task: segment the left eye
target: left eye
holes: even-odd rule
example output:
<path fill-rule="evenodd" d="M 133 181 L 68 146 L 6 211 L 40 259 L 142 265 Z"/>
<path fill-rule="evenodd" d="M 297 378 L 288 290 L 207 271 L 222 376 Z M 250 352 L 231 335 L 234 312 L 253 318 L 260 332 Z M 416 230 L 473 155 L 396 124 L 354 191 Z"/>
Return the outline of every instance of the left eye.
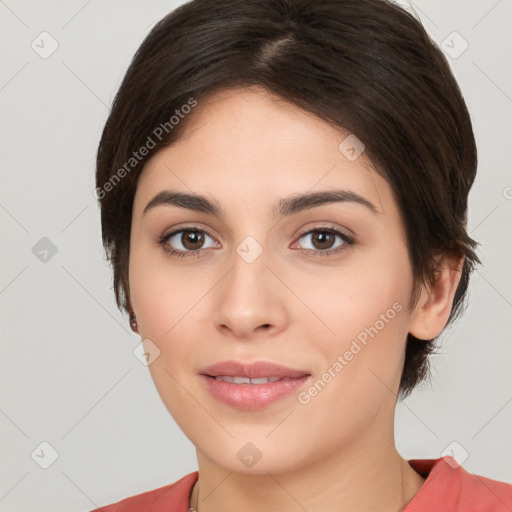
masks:
<path fill-rule="evenodd" d="M 351 238 L 344 233 L 334 228 L 321 228 L 315 228 L 303 234 L 300 239 L 310 238 L 314 246 L 311 249 L 307 248 L 304 250 L 322 253 L 329 253 L 336 252 L 343 249 L 343 246 L 348 245 L 352 245 L 353 241 Z M 336 246 L 332 245 L 336 237 L 340 238 L 343 241 Z"/>

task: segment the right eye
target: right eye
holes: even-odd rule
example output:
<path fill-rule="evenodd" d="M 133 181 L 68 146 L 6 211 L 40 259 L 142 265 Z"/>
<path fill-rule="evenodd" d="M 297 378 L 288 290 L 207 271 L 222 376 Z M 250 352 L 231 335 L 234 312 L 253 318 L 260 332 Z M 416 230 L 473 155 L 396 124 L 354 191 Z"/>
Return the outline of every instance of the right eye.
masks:
<path fill-rule="evenodd" d="M 210 247 L 204 248 L 200 247 L 204 244 L 205 236 L 213 239 L 206 231 L 195 226 L 188 226 L 190 227 L 181 228 L 164 235 L 157 241 L 164 249 L 167 254 L 180 257 L 199 256 L 202 252 Z M 169 241 L 171 245 L 172 243 L 171 248 L 167 247 Z M 172 247 L 173 245 L 179 247 L 177 248 Z"/>

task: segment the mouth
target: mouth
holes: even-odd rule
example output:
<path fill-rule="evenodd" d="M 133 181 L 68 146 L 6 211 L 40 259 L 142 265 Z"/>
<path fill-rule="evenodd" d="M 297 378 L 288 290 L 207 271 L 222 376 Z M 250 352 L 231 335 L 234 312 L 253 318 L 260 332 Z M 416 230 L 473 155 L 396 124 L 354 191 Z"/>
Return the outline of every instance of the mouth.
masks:
<path fill-rule="evenodd" d="M 283 380 L 290 380 L 290 377 L 286 377 L 282 378 L 278 377 L 273 377 L 251 378 L 239 376 L 210 376 L 216 380 L 235 384 L 252 384 L 257 385 L 280 381 Z"/>
<path fill-rule="evenodd" d="M 309 381 L 312 376 L 308 371 L 291 368 L 273 363 L 262 361 L 246 364 L 235 361 L 225 361 L 201 370 L 200 377 L 206 388 L 217 400 L 234 408 L 248 410 L 257 410 L 290 396 Z"/>

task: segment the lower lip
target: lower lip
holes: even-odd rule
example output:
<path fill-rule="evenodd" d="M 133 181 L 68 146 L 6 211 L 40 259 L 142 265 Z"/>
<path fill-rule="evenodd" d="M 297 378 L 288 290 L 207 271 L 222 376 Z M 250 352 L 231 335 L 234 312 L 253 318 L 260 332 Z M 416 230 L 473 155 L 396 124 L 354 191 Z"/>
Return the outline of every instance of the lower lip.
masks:
<path fill-rule="evenodd" d="M 271 382 L 263 384 L 236 384 L 218 380 L 212 377 L 205 375 L 200 375 L 201 378 L 213 396 L 223 403 L 239 409 L 252 410 L 260 409 L 273 403 L 295 392 L 301 387 L 310 379 L 311 375 L 306 375 L 302 377 L 281 381 Z"/>

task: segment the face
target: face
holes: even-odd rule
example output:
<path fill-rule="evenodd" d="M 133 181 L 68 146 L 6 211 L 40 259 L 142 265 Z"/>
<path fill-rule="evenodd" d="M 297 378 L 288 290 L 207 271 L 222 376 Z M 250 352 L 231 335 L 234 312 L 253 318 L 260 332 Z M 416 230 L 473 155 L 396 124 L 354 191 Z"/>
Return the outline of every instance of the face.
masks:
<path fill-rule="evenodd" d="M 411 316 L 407 308 L 413 283 L 402 223 L 389 184 L 373 170 L 364 153 L 355 158 L 360 147 L 345 133 L 264 90 L 252 88 L 224 91 L 199 104 L 188 117 L 184 137 L 148 160 L 138 182 L 132 217 L 129 272 L 131 304 L 136 315 L 140 335 L 150 356 L 149 370 L 163 402 L 203 459 L 232 471 L 262 474 L 296 469 L 339 453 L 363 449 L 392 441 L 394 410 Z M 170 194 L 143 212 L 154 197 L 164 191 L 203 196 L 220 211 L 196 199 L 186 201 Z M 302 194 L 320 194 L 315 201 L 291 201 Z M 234 376 L 263 379 L 249 383 Z"/>

